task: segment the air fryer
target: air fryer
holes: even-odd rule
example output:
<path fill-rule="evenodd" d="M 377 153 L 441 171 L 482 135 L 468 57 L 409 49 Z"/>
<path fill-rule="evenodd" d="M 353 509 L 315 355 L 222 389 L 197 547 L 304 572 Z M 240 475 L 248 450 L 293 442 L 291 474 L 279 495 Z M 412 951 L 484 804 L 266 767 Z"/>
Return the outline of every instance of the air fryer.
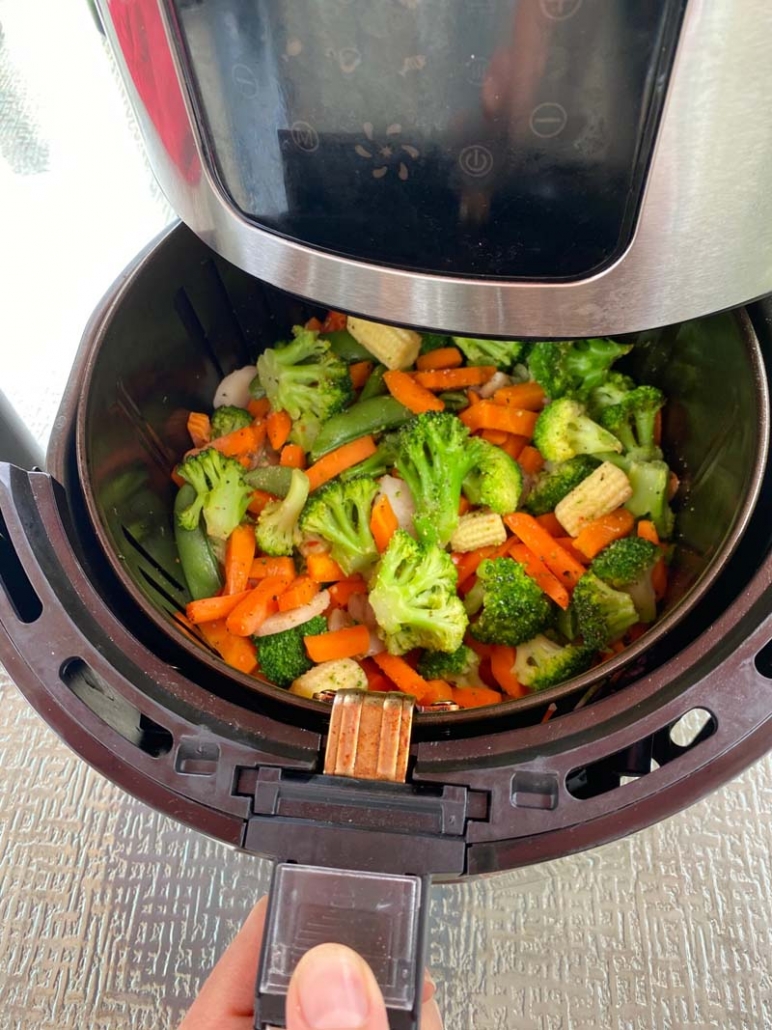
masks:
<path fill-rule="evenodd" d="M 676 812 L 740 771 L 768 748 L 772 667 L 772 537 L 766 512 L 772 490 L 768 464 L 771 301 L 723 311 L 769 292 L 768 191 L 721 190 L 727 152 L 759 183 L 764 151 L 730 110 L 752 79 L 760 97 L 772 84 L 760 63 L 743 59 L 772 28 L 770 8 L 754 2 L 755 24 L 727 0 L 707 7 L 690 0 L 619 4 L 607 19 L 598 0 L 489 0 L 233 4 L 228 0 L 104 0 L 102 11 L 138 113 L 156 174 L 184 222 L 151 244 L 122 275 L 91 318 L 67 386 L 43 472 L 0 465 L 0 657 L 33 706 L 82 757 L 137 797 L 207 834 L 278 862 L 256 999 L 256 1026 L 280 1025 L 288 976 L 309 938 L 297 938 L 298 913 L 313 912 L 316 929 L 361 949 L 379 974 L 395 1029 L 417 1025 L 428 880 L 495 872 L 600 844 Z M 415 714 L 403 784 L 324 772 L 332 709 L 229 670 L 174 620 L 187 598 L 173 546 L 171 467 L 187 446 L 186 413 L 209 408 L 218 380 L 330 305 L 386 321 L 471 334 L 556 338 L 612 332 L 634 342 L 635 374 L 665 390 L 667 457 L 681 478 L 676 557 L 663 616 L 642 640 L 611 661 L 558 687 L 485 710 Z M 485 87 L 497 39 L 507 39 L 507 61 L 532 49 L 546 60 L 526 63 L 527 118 L 454 120 Z"/>

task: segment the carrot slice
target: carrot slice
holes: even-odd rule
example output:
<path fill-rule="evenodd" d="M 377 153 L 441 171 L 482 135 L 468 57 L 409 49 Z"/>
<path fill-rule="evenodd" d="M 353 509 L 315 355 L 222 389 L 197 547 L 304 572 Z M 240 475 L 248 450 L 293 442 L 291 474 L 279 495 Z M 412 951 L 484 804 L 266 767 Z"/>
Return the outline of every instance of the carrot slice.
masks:
<path fill-rule="evenodd" d="M 527 474 L 534 475 L 541 471 L 544 465 L 544 459 L 539 451 L 531 445 L 527 445 L 523 447 L 518 459 L 520 465 L 523 471 Z"/>
<path fill-rule="evenodd" d="M 433 410 L 438 411 L 444 410 L 444 402 L 415 381 L 414 377 L 400 370 L 395 370 L 384 373 L 383 380 L 392 396 L 412 412 L 418 414 Z"/>
<path fill-rule="evenodd" d="M 348 579 L 344 579 L 331 584 L 328 589 L 333 603 L 340 608 L 344 608 L 348 605 L 350 598 L 356 594 L 363 594 L 367 593 L 367 585 L 361 576 L 355 576 Z"/>
<path fill-rule="evenodd" d="M 265 491 L 259 490 L 254 490 L 251 497 L 247 510 L 254 515 L 258 515 L 263 511 L 267 504 L 274 500 L 279 500 L 275 496 Z"/>
<path fill-rule="evenodd" d="M 496 704 L 503 700 L 502 695 L 497 691 L 484 687 L 465 687 L 461 688 L 454 688 L 453 693 L 453 700 L 462 708 L 472 708 L 486 706 Z"/>
<path fill-rule="evenodd" d="M 524 544 L 515 543 L 510 548 L 510 556 L 523 565 L 526 572 L 549 597 L 564 610 L 568 608 L 570 601 L 570 596 L 566 588 L 558 579 L 534 553 L 531 549 Z"/>
<path fill-rule="evenodd" d="M 426 354 L 419 356 L 416 361 L 416 368 L 420 371 L 428 371 L 455 368 L 463 364 L 463 356 L 458 348 L 451 346 L 439 348 Z"/>
<path fill-rule="evenodd" d="M 352 384 L 355 390 L 361 389 L 368 379 L 374 367 L 372 362 L 368 361 L 361 361 L 352 364 L 349 368 Z"/>
<path fill-rule="evenodd" d="M 487 429 L 480 431 L 480 435 L 485 441 L 497 446 L 501 446 L 505 444 L 509 438 L 510 434 L 501 430 Z"/>
<path fill-rule="evenodd" d="M 331 310 L 330 309 L 322 325 L 321 331 L 325 333 L 336 332 L 347 328 L 347 316 L 343 313 Z"/>
<path fill-rule="evenodd" d="M 209 416 L 205 413 L 190 411 L 187 421 L 187 429 L 194 447 L 199 448 L 205 447 L 211 441 L 211 424 Z"/>
<path fill-rule="evenodd" d="M 518 460 L 523 450 L 528 444 L 528 438 L 524 436 L 513 434 L 507 434 L 507 439 L 501 448 L 514 460 Z"/>
<path fill-rule="evenodd" d="M 216 596 L 192 601 L 186 606 L 186 615 L 191 623 L 196 624 L 215 621 L 225 619 L 230 613 L 249 594 L 248 589 L 229 595 Z"/>
<path fill-rule="evenodd" d="M 638 522 L 637 529 L 637 535 L 658 546 L 660 545 L 660 539 L 656 528 L 653 521 L 643 519 Z"/>
<path fill-rule="evenodd" d="M 582 565 L 588 565 L 588 560 L 583 553 L 576 551 L 574 538 L 563 536 L 557 536 L 556 541 L 560 546 L 564 548 L 569 555 Z"/>
<path fill-rule="evenodd" d="M 470 510 L 471 505 L 467 498 L 462 494 L 459 500 L 459 504 L 458 513 L 460 517 L 465 514 Z"/>
<path fill-rule="evenodd" d="M 287 412 L 283 410 L 273 411 L 268 415 L 266 422 L 267 433 L 269 441 L 274 450 L 279 452 L 288 439 L 292 426 L 292 422 L 291 418 Z"/>
<path fill-rule="evenodd" d="M 368 628 L 363 625 L 357 625 L 317 635 L 305 636 L 304 641 L 308 655 L 315 662 L 319 663 L 365 655 L 370 645 L 370 636 Z"/>
<path fill-rule="evenodd" d="M 457 572 L 459 589 L 465 582 L 465 581 L 475 574 L 480 563 L 487 558 L 491 557 L 495 549 L 493 546 L 485 546 L 462 554 L 457 564 Z"/>
<path fill-rule="evenodd" d="M 308 574 L 316 583 L 330 583 L 347 579 L 347 577 L 338 564 L 327 554 L 312 554 L 307 557 L 306 562 Z"/>
<path fill-rule="evenodd" d="M 589 559 L 593 558 L 610 543 L 628 535 L 633 529 L 635 522 L 633 515 L 624 507 L 620 507 L 613 512 L 595 519 L 584 526 L 574 540 L 574 547 Z"/>
<path fill-rule="evenodd" d="M 406 660 L 402 657 L 383 652 L 372 657 L 375 663 L 401 691 L 419 697 L 423 696 L 428 689 L 428 681 L 413 670 Z"/>
<path fill-rule="evenodd" d="M 281 449 L 280 460 L 280 465 L 284 467 L 304 469 L 306 464 L 305 457 L 305 453 L 301 445 L 294 444 L 287 444 Z"/>
<path fill-rule="evenodd" d="M 551 512 L 543 515 L 536 516 L 536 521 L 552 536 L 556 538 L 565 536 L 565 531 L 555 514 Z"/>
<path fill-rule="evenodd" d="M 228 665 L 241 672 L 248 674 L 253 672 L 257 665 L 257 658 L 255 646 L 249 638 L 233 635 L 228 631 L 225 618 L 214 622 L 202 623 L 199 628 L 205 640 L 223 659 Z"/>
<path fill-rule="evenodd" d="M 253 560 L 249 575 L 250 579 L 258 580 L 277 576 L 286 579 L 289 584 L 296 576 L 294 563 L 291 557 L 279 557 L 261 556 Z"/>
<path fill-rule="evenodd" d="M 531 438 L 538 416 L 535 412 L 503 406 L 492 401 L 484 400 L 466 409 L 460 413 L 459 418 L 472 432 L 481 429 L 496 429 L 520 436 Z"/>
<path fill-rule="evenodd" d="M 244 524 L 236 527 L 231 534 L 227 541 L 224 561 L 225 581 L 224 593 L 228 595 L 240 593 L 246 589 L 249 576 L 256 549 L 256 542 L 254 526 Z"/>
<path fill-rule="evenodd" d="M 319 591 L 319 585 L 308 576 L 300 576 L 278 597 L 278 610 L 282 612 L 298 608 L 310 602 Z"/>
<path fill-rule="evenodd" d="M 325 455 L 309 468 L 306 473 L 310 483 L 310 489 L 314 490 L 340 473 L 374 454 L 377 449 L 372 435 L 365 435 L 334 450 Z"/>
<path fill-rule="evenodd" d="M 470 406 L 473 406 L 480 403 L 482 399 L 479 394 L 475 390 L 468 389 L 466 392 L 467 399 Z"/>
<path fill-rule="evenodd" d="M 236 430 L 212 441 L 211 446 L 227 456 L 238 458 L 251 455 L 258 451 L 265 438 L 266 428 L 264 423 L 252 423 L 254 424 Z"/>
<path fill-rule="evenodd" d="M 171 473 L 171 478 L 174 483 L 178 488 L 182 488 L 186 482 L 178 473 L 175 466 Z"/>
<path fill-rule="evenodd" d="M 399 524 L 388 497 L 382 493 L 373 504 L 370 521 L 370 529 L 379 552 L 383 554 Z"/>
<path fill-rule="evenodd" d="M 269 576 L 259 582 L 230 614 L 226 621 L 226 626 L 229 632 L 237 636 L 252 636 L 267 617 L 275 611 L 277 606 L 276 602 L 279 595 L 288 587 L 291 580 L 285 576 Z"/>
<path fill-rule="evenodd" d="M 388 692 L 393 690 L 393 683 L 388 679 L 371 658 L 367 657 L 358 661 L 366 674 L 368 681 L 368 686 L 371 691 Z"/>
<path fill-rule="evenodd" d="M 658 601 L 663 599 L 667 591 L 668 579 L 668 571 L 664 559 L 660 558 L 654 566 L 651 573 L 651 580 L 655 595 Z"/>
<path fill-rule="evenodd" d="M 567 553 L 533 517 L 525 513 L 518 512 L 505 517 L 505 523 L 534 553 L 558 579 L 564 586 L 573 588 L 585 571 L 584 567 Z"/>
<path fill-rule="evenodd" d="M 519 681 L 513 672 L 513 668 L 516 656 L 516 651 L 514 647 L 502 645 L 494 645 L 490 657 L 492 673 L 494 678 L 505 694 L 514 698 L 525 696 L 529 692 Z"/>
<path fill-rule="evenodd" d="M 256 399 L 250 399 L 247 404 L 247 409 L 254 419 L 259 420 L 263 419 L 270 413 L 270 403 L 266 397 Z"/>
<path fill-rule="evenodd" d="M 310 317 L 304 325 L 305 329 L 318 332 L 322 330 L 323 326 L 321 321 L 316 317 Z"/>
<path fill-rule="evenodd" d="M 481 660 L 485 659 L 489 659 L 494 645 L 483 643 L 472 637 L 471 634 L 467 633 L 463 642 L 468 646 L 479 656 Z"/>
<path fill-rule="evenodd" d="M 423 694 L 418 697 L 418 703 L 422 706 L 428 706 L 437 701 L 448 700 L 453 700 L 453 690 L 452 686 L 443 680 L 431 680 L 426 682 L 428 688 Z"/>
<path fill-rule="evenodd" d="M 526 382 L 501 388 L 492 395 L 495 403 L 506 405 L 520 409 L 541 412 L 547 398 L 543 389 L 537 382 Z"/>
<path fill-rule="evenodd" d="M 433 391 L 458 390 L 481 385 L 487 382 L 496 372 L 496 366 L 471 366 L 464 368 L 449 368 L 418 372 L 413 375 L 414 381 L 423 388 Z"/>

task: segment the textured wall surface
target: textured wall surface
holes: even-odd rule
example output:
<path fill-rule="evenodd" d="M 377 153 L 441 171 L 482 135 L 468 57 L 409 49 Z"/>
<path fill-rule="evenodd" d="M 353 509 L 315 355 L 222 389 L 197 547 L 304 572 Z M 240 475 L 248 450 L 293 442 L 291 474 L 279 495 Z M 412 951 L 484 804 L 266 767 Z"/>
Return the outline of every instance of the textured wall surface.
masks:
<path fill-rule="evenodd" d="M 588 853 L 479 881 L 436 888 L 432 897 L 431 958 L 448 1027 L 454 1030 L 703 1030 L 758 1030 L 772 1025 L 772 760 L 768 759 L 686 813 L 628 839 Z M 207 972 L 268 882 L 268 866 L 181 827 L 124 794 L 80 762 L 46 727 L 0 670 L 0 1030 L 171 1030 Z M 0 352 L 3 358 L 0 383 L 42 443 L 47 437 L 82 327 L 101 293 L 129 259 L 167 222 L 171 214 L 149 176 L 106 52 L 83 0 L 33 5 L 29 0 L 0 0 Z"/>

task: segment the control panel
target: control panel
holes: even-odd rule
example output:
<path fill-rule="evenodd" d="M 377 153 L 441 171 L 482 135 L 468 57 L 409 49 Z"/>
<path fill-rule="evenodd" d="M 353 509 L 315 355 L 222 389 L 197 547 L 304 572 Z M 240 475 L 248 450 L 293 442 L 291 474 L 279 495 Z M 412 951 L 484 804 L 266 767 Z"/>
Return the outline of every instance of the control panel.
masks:
<path fill-rule="evenodd" d="M 200 132 L 223 191 L 246 217 L 267 229 L 323 250 L 398 267 L 455 275 L 554 280 L 584 277 L 619 256 L 631 238 L 686 0 L 352 0 L 171 0 L 180 56 L 195 99 Z"/>

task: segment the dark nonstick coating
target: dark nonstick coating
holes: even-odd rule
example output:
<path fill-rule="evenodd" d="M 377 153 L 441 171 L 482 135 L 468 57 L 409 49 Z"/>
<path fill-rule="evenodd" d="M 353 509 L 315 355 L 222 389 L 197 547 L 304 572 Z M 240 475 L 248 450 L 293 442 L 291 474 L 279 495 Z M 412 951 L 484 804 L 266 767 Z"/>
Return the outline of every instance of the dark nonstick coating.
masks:
<path fill-rule="evenodd" d="M 190 409 L 208 410 L 221 375 L 254 360 L 260 349 L 287 335 L 291 326 L 322 310 L 258 282 L 218 258 L 182 226 L 162 239 L 134 269 L 110 310 L 92 326 L 83 343 L 86 352 L 77 400 L 77 467 L 87 509 L 106 559 L 126 590 L 160 631 L 176 635 L 183 650 L 221 680 L 222 663 L 179 632 L 172 615 L 187 600 L 173 545 L 170 518 L 174 490 L 169 471 L 189 445 L 185 420 Z M 656 660 L 657 648 L 706 593 L 734 550 L 751 515 L 766 464 L 769 418 L 766 380 L 758 342 L 744 313 L 726 313 L 637 336 L 632 371 L 644 381 L 661 386 L 668 396 L 663 433 L 668 459 L 681 478 L 677 546 L 664 616 L 645 637 L 603 666 L 543 693 L 498 705 L 494 716 L 513 725 L 547 702 L 578 698 L 595 683 L 637 678 Z M 247 707 L 259 707 L 260 695 L 310 713 L 322 706 L 231 671 Z M 490 710 L 421 717 L 426 729 L 491 719 Z"/>

